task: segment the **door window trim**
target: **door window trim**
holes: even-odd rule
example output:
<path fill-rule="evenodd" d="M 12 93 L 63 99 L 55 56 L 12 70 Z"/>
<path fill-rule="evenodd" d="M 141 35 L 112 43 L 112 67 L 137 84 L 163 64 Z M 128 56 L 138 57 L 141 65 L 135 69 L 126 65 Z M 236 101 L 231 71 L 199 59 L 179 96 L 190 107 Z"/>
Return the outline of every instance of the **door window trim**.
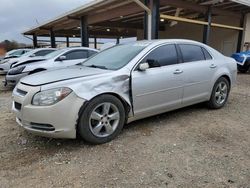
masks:
<path fill-rule="evenodd" d="M 153 69 L 158 68 L 167 67 L 180 64 L 182 62 L 180 54 L 177 48 L 177 44 L 175 43 L 163 43 L 165 44 L 160 44 L 156 46 L 151 49 L 140 58 L 133 67 L 131 72 L 136 71 L 138 71 L 139 64 L 143 62 L 141 61 L 154 50 L 155 50 L 160 47 L 167 45 L 174 45 L 176 50 L 177 58 L 177 63 L 175 64 L 162 66 L 150 68 L 148 69 Z"/>
<path fill-rule="evenodd" d="M 197 44 L 185 43 L 177 43 L 176 45 L 178 50 L 180 54 L 181 59 L 181 63 L 185 63 L 185 64 L 188 63 L 192 63 L 196 62 L 205 61 L 214 60 L 214 58 L 211 54 L 206 48 L 202 46 Z M 201 48 L 202 53 L 204 56 L 204 60 L 195 61 L 185 62 L 184 62 L 183 55 L 181 50 L 180 45 L 188 45 L 197 46 Z M 206 59 L 206 57 L 204 51 L 205 50 L 206 50 L 210 56 L 212 58 L 210 59 Z"/>
<path fill-rule="evenodd" d="M 89 56 L 89 54 L 88 50 L 82 49 L 76 49 L 74 50 L 68 51 L 61 55 L 59 55 L 59 57 L 57 57 L 55 61 L 60 61 L 59 58 L 60 56 L 65 56 L 70 53 L 78 51 L 87 51 L 87 56 Z M 84 58 L 86 59 L 89 57 Z M 75 59 L 73 59 L 73 60 L 77 60 Z M 66 58 L 66 60 L 67 60 L 67 59 Z M 71 59 L 71 60 L 72 60 L 72 59 Z"/>

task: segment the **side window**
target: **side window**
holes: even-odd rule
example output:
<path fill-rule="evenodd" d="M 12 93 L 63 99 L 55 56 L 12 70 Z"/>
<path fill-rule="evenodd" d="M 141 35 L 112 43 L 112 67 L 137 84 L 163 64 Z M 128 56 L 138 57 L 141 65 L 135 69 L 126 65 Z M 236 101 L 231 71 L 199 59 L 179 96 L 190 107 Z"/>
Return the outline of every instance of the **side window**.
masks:
<path fill-rule="evenodd" d="M 35 56 L 44 56 L 48 54 L 53 52 L 53 50 L 42 50 L 37 52 L 36 51 Z"/>
<path fill-rule="evenodd" d="M 184 64 L 185 62 L 189 62 L 205 60 L 205 58 L 202 48 L 200 46 L 188 44 L 180 44 L 179 46 L 182 53 Z"/>
<path fill-rule="evenodd" d="M 90 50 L 88 52 L 88 57 L 90 57 L 96 54 L 98 52 Z"/>
<path fill-rule="evenodd" d="M 86 50 L 78 50 L 70 52 L 66 54 L 65 53 L 66 59 L 67 60 L 73 60 L 80 59 L 84 59 L 88 58 L 88 51 Z"/>
<path fill-rule="evenodd" d="M 202 48 L 203 52 L 205 56 L 206 60 L 211 60 L 212 58 L 212 57 L 208 51 L 204 48 Z"/>
<path fill-rule="evenodd" d="M 157 66 L 164 66 L 176 64 L 178 63 L 178 57 L 175 45 L 169 44 L 171 45 L 165 45 L 157 48 L 151 52 L 144 58 L 142 62 L 144 62 L 148 60 L 153 60 L 157 61 L 159 65 Z M 154 66 L 154 65 L 150 65 L 151 68 L 156 66 Z"/>

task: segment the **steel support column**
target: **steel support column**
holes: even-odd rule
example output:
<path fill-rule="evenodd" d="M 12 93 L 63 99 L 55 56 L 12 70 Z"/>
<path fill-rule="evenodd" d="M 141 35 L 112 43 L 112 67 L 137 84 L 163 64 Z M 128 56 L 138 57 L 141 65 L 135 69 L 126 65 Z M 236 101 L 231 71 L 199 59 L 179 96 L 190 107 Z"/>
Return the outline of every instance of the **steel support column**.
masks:
<path fill-rule="evenodd" d="M 209 7 L 208 8 L 206 15 L 206 20 L 204 21 L 209 22 L 207 23 L 209 24 L 204 26 L 203 35 L 203 43 L 205 44 L 209 44 L 210 33 L 211 29 L 212 19 L 212 8 L 211 6 Z"/>
<path fill-rule="evenodd" d="M 97 49 L 97 39 L 98 38 L 94 37 L 94 48 Z"/>
<path fill-rule="evenodd" d="M 116 44 L 120 44 L 120 38 L 118 36 L 116 39 Z"/>
<path fill-rule="evenodd" d="M 243 36 L 243 30 L 240 30 L 238 36 L 237 48 L 237 52 L 241 52 L 242 48 Z M 240 21 L 240 27 L 244 27 L 245 17 L 245 16 L 243 13 Z"/>
<path fill-rule="evenodd" d="M 36 48 L 38 47 L 37 39 L 37 35 L 35 33 L 33 36 L 33 47 Z"/>
<path fill-rule="evenodd" d="M 56 48 L 55 34 L 52 28 L 50 31 L 50 38 L 51 44 L 51 48 Z"/>
<path fill-rule="evenodd" d="M 70 46 L 69 43 L 69 37 L 66 37 L 66 46 L 69 47 Z"/>
<path fill-rule="evenodd" d="M 150 7 L 151 5 L 152 17 L 152 21 L 151 36 L 152 36 L 151 39 L 158 39 L 159 37 L 159 27 L 160 15 L 159 11 L 160 13 L 160 4 L 159 0 L 151 0 Z"/>
<path fill-rule="evenodd" d="M 144 20 L 143 24 L 144 30 L 144 39 L 147 40 L 148 38 L 148 15 L 147 11 L 144 11 Z M 144 0 L 144 3 L 147 7 L 149 4 L 149 0 Z"/>
<path fill-rule="evenodd" d="M 88 17 L 85 16 L 81 17 L 80 21 L 80 25 L 81 29 L 80 28 L 81 42 L 81 46 L 85 47 L 89 47 L 89 42 L 88 27 L 87 18 Z"/>

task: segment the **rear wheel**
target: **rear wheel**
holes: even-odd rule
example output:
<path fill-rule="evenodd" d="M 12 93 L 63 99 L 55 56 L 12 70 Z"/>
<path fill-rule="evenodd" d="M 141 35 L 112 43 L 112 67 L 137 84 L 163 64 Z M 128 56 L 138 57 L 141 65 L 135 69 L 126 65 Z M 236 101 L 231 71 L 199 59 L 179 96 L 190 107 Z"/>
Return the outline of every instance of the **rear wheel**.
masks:
<path fill-rule="evenodd" d="M 216 81 L 216 82 L 213 88 L 212 94 L 210 99 L 208 103 L 208 106 L 213 109 L 218 109 L 223 107 L 226 103 L 227 102 L 230 90 L 230 86 L 229 82 L 226 78 L 222 77 Z"/>
<path fill-rule="evenodd" d="M 116 137 L 121 131 L 125 122 L 125 110 L 123 105 L 121 101 L 117 98 L 111 95 L 102 95 L 95 98 L 91 101 L 89 103 L 85 108 L 82 113 L 79 119 L 78 127 L 78 131 L 81 137 L 88 142 L 94 144 L 102 144 L 110 141 Z"/>

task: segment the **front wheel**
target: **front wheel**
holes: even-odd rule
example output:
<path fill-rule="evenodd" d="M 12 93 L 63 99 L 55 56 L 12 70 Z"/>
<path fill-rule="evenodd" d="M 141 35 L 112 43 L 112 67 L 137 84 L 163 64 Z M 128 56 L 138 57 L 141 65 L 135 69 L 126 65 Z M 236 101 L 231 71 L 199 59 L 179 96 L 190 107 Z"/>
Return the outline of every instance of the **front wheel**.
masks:
<path fill-rule="evenodd" d="M 250 66 L 250 65 L 245 64 L 245 65 L 242 66 L 242 65 L 237 64 L 237 68 L 239 72 L 244 73 L 245 73 L 249 70 Z"/>
<path fill-rule="evenodd" d="M 121 101 L 117 98 L 111 95 L 102 95 L 97 97 L 90 101 L 83 111 L 79 119 L 78 127 L 78 131 L 81 137 L 88 142 L 94 144 L 102 144 L 110 141 L 116 137 L 121 131 L 125 122 L 125 109 Z"/>
<path fill-rule="evenodd" d="M 222 77 L 221 76 L 216 82 L 213 88 L 213 90 L 210 99 L 208 103 L 209 108 L 216 109 L 222 108 L 226 103 L 227 102 L 230 90 L 230 86 L 229 82 L 226 78 Z"/>

